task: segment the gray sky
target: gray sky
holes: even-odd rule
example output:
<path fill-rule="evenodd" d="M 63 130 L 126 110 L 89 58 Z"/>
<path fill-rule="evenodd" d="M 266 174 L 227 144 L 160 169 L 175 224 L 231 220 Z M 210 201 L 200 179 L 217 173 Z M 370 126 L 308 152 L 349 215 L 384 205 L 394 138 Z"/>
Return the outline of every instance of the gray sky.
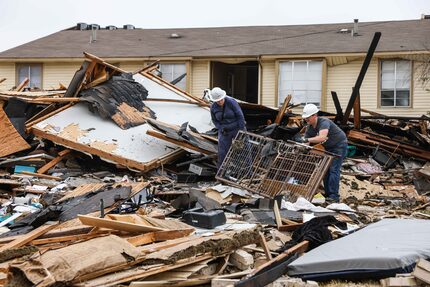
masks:
<path fill-rule="evenodd" d="M 137 28 L 211 27 L 224 26 L 277 25 L 352 22 L 354 18 L 358 18 L 360 22 L 373 21 L 420 19 L 421 14 L 430 14 L 430 0 L 276 0 L 153 0 L 149 1 L 139 0 L 6 0 L 0 0 L 0 51 L 6 50 L 75 25 L 79 22 L 98 24 L 102 26 L 113 25 L 121 27 L 125 24 L 132 24 Z"/>

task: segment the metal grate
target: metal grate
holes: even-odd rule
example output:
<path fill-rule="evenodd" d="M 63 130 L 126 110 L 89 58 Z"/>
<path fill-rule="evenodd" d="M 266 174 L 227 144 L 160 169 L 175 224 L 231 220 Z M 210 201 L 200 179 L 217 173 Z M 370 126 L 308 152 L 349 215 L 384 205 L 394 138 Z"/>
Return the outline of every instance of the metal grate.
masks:
<path fill-rule="evenodd" d="M 231 185 L 246 189 L 250 191 L 264 195 L 268 197 L 273 197 L 279 194 L 284 194 L 289 201 L 294 201 L 300 196 L 305 198 L 311 200 L 330 165 L 333 158 L 332 156 L 323 152 L 314 150 L 298 145 L 275 140 L 246 132 L 240 131 L 234 140 L 217 174 L 216 178 Z"/>

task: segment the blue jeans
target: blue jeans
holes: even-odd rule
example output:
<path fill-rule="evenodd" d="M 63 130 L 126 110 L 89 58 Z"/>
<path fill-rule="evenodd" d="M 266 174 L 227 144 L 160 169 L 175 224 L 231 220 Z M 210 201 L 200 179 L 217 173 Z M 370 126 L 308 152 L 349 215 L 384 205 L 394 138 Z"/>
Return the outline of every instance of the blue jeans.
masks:
<path fill-rule="evenodd" d="M 339 200 L 339 191 L 340 171 L 343 160 L 346 156 L 347 152 L 347 143 L 345 143 L 340 146 L 331 150 L 326 150 L 332 153 L 339 155 L 339 157 L 335 157 L 332 162 L 330 167 L 328 170 L 324 179 L 324 183 L 325 195 L 330 198 L 338 202 Z"/>

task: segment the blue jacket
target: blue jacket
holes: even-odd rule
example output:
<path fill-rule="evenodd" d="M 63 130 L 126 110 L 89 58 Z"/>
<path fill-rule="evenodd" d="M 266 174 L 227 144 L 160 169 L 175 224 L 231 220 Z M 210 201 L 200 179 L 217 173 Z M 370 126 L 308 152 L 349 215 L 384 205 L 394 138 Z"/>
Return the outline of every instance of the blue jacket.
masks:
<path fill-rule="evenodd" d="M 219 106 L 216 102 L 211 105 L 211 113 L 212 121 L 220 133 L 223 129 L 226 132 L 236 131 L 241 130 L 245 130 L 245 121 L 243 113 L 239 105 L 236 100 L 228 96 L 225 97 L 225 102 L 223 106 Z"/>

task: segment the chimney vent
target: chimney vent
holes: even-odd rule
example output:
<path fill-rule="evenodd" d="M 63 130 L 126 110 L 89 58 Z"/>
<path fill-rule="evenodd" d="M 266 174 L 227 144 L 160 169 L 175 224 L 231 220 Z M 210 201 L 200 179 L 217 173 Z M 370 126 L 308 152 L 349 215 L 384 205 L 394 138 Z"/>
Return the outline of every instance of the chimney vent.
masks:
<path fill-rule="evenodd" d="M 136 29 L 135 28 L 135 26 L 130 24 L 125 24 L 127 25 L 123 25 L 123 29 L 130 30 Z"/>
<path fill-rule="evenodd" d="M 90 24 L 87 28 L 87 29 L 92 30 L 99 30 L 100 29 L 100 25 L 96 24 Z"/>
<path fill-rule="evenodd" d="M 352 36 L 357 36 L 359 32 L 358 27 L 358 25 L 359 19 L 354 19 L 354 24 L 353 29 Z"/>
<path fill-rule="evenodd" d="M 116 26 L 112 25 L 108 25 L 107 27 L 106 25 L 106 30 L 115 30 L 118 28 Z"/>

